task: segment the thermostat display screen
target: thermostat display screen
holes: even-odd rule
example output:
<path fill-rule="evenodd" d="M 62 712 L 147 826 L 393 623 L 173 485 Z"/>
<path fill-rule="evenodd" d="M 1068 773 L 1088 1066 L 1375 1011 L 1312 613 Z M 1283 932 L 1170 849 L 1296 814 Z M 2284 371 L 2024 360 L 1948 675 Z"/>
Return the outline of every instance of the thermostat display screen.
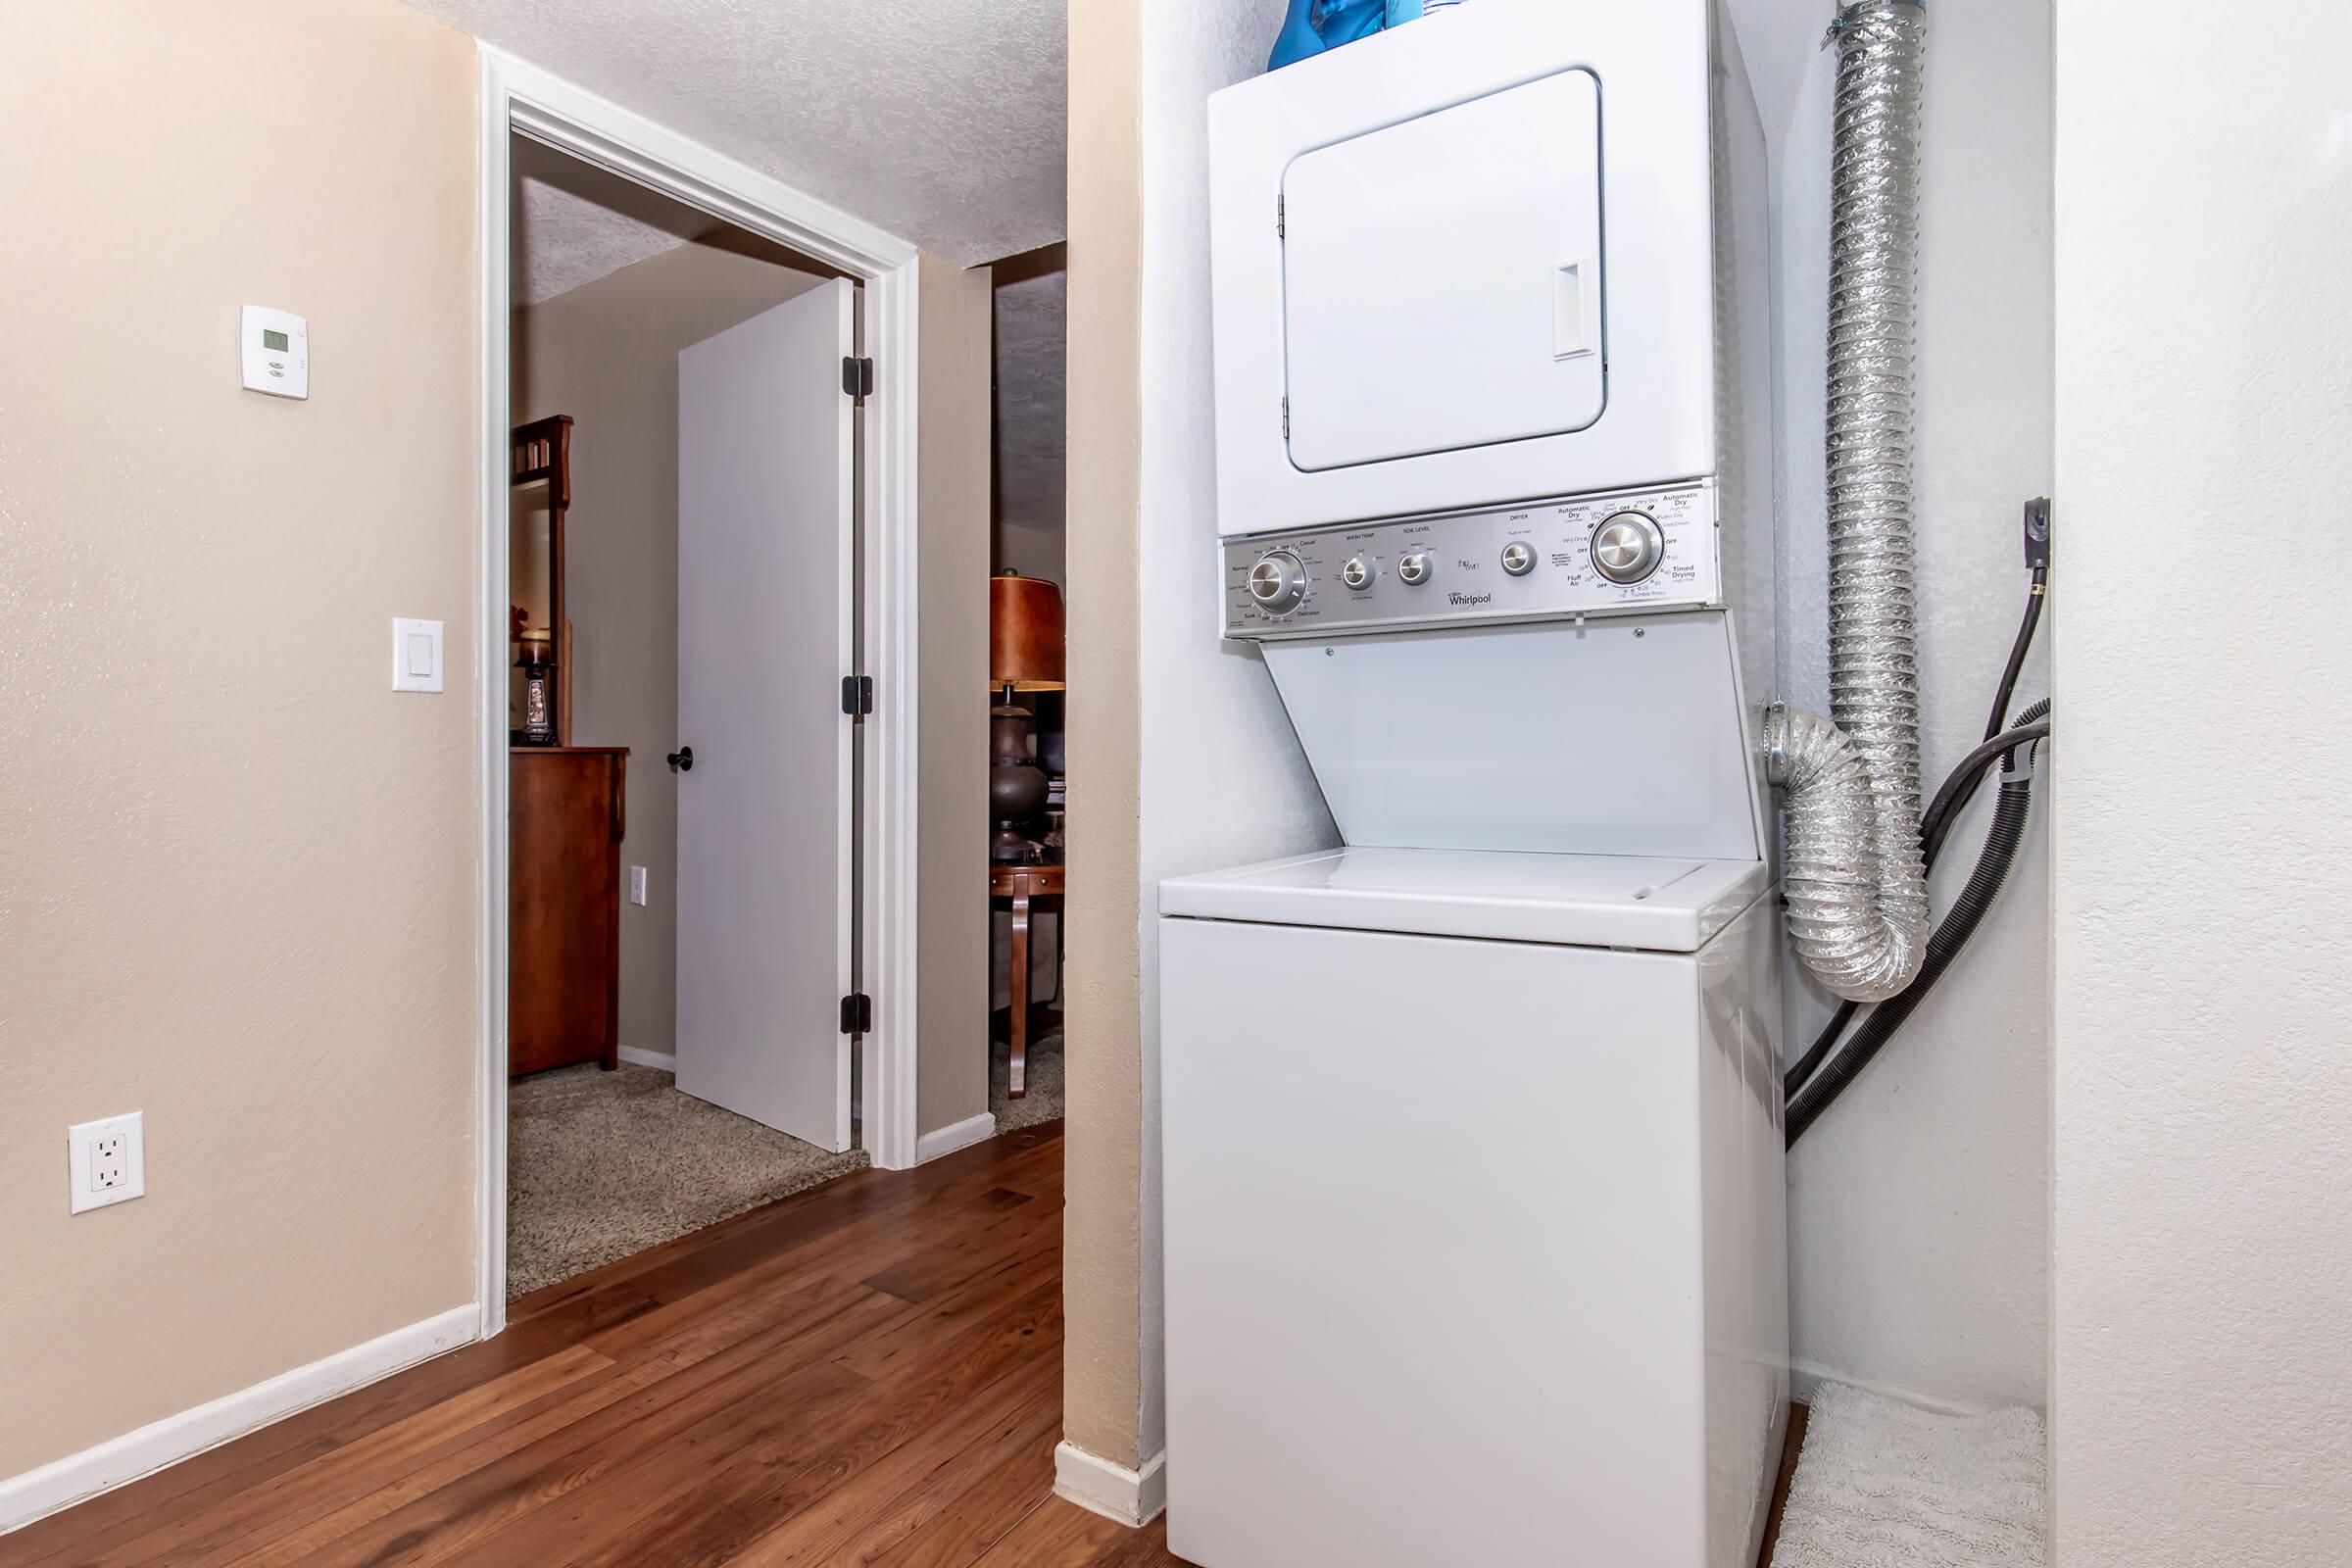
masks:
<path fill-rule="evenodd" d="M 278 330 L 263 329 L 262 337 L 265 348 L 275 351 L 286 351 L 289 347 L 289 339 L 287 334 Z"/>

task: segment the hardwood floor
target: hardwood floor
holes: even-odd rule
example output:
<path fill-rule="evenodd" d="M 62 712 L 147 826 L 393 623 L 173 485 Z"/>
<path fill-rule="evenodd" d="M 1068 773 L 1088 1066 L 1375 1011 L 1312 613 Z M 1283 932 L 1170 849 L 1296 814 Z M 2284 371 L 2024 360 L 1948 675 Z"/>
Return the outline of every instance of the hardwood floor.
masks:
<path fill-rule="evenodd" d="M 1800 1402 L 1792 1404 L 1782 1455 L 1777 1472 L 1758 1559 L 1758 1568 L 1771 1568 L 1809 1417 L 1809 1405 Z"/>
<path fill-rule="evenodd" d="M 523 1298 L 502 1338 L 452 1353 L 0 1539 L 0 1568 L 666 1568 L 860 1563 L 892 1568 L 1181 1568 L 1159 1524 L 1134 1532 L 1053 1497 L 1053 1450 L 1060 1431 L 1062 1137 L 1056 1122 L 1004 1137 L 910 1172 L 856 1174 Z M 1798 1407 L 1770 1521 L 1776 1531 L 1804 1424 Z"/>
<path fill-rule="evenodd" d="M 427 1565 L 608 1568 L 861 1563 L 903 1568 L 1148 1568 L 1171 1564 L 1160 1526 L 1135 1533 L 1051 1497 L 1054 1447 L 1060 1432 L 1062 1150 L 1058 1123 L 1007 1136 L 907 1173 L 861 1172 L 519 1300 L 508 1332 L 280 1423 L 0 1540 L 0 1565 L 185 1568 L 387 1568 Z"/>

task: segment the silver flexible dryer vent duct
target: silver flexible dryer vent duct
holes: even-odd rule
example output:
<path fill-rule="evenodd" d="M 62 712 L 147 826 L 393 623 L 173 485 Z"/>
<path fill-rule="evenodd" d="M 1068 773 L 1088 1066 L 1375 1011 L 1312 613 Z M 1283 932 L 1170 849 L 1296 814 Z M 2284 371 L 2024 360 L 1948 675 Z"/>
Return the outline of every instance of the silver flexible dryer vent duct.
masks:
<path fill-rule="evenodd" d="M 1922 850 L 1911 471 L 1918 153 L 1925 14 L 1917 0 L 1859 0 L 1839 14 L 1834 151 L 1828 414 L 1831 686 L 1835 726 L 1814 715 L 1782 710 L 1767 722 L 1767 760 L 1774 781 L 1786 786 L 1786 888 L 1791 940 L 1805 967 L 1838 996 L 1859 1002 L 1882 1002 L 1909 986 L 1925 956 L 1930 920 Z"/>

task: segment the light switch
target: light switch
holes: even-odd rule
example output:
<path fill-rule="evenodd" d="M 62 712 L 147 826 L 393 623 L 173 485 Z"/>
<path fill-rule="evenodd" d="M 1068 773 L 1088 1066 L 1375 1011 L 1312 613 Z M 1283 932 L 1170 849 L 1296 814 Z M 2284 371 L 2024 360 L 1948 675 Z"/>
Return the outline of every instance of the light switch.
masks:
<path fill-rule="evenodd" d="M 393 688 L 397 691 L 439 693 L 444 691 L 444 622 L 437 620 L 397 618 L 393 619 Z"/>

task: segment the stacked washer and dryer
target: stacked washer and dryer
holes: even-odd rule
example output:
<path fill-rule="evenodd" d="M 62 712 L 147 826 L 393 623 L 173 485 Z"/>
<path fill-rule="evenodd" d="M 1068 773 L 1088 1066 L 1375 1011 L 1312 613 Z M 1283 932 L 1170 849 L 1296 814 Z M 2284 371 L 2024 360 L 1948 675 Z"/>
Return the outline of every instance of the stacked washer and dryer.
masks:
<path fill-rule="evenodd" d="M 1169 1544 L 1201 1568 L 1484 1564 L 1729 1568 L 1754 1559 L 1788 1397 L 1777 903 L 1761 718 L 1775 686 L 1765 165 L 1760 126 L 1729 21 L 1705 0 L 1603 6 L 1482 0 L 1218 93 L 1210 105 L 1222 636 L 1258 643 L 1345 842 L 1332 851 L 1171 880 L 1160 886 Z"/>

